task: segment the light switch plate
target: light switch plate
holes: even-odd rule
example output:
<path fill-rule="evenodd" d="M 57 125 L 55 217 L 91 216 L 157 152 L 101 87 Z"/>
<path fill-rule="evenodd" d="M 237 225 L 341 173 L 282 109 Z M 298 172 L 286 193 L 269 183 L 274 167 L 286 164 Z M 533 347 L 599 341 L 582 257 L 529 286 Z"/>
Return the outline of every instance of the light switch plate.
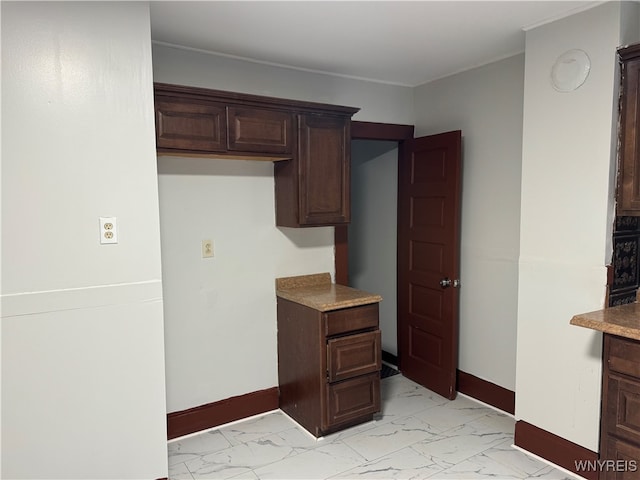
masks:
<path fill-rule="evenodd" d="M 202 258 L 210 258 L 214 256 L 213 249 L 213 244 L 212 240 L 208 239 L 204 239 L 206 240 L 202 240 Z"/>

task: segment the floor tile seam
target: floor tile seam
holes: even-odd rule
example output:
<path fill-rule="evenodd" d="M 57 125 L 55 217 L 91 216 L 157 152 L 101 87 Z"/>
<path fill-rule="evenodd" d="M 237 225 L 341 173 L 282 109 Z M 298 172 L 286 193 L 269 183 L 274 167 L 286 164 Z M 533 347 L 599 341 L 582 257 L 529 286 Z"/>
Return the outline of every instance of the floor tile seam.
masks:
<path fill-rule="evenodd" d="M 532 475 L 520 469 L 512 464 L 505 462 L 491 456 L 486 455 L 486 452 L 496 447 L 495 446 L 487 449 L 479 453 L 478 455 L 483 454 L 489 458 L 493 461 L 513 471 L 518 474 L 520 479 L 525 479 L 532 476 Z M 539 471 L 541 470 L 537 470 L 536 473 Z"/>
<path fill-rule="evenodd" d="M 342 446 L 346 447 L 357 457 L 363 460 L 357 465 L 348 468 L 339 472 L 335 473 L 329 477 L 326 477 L 322 480 L 327 480 L 332 479 L 345 473 L 349 471 L 362 466 L 369 462 L 362 454 L 361 454 L 347 444 L 342 441 L 337 442 L 342 444 Z"/>
<path fill-rule="evenodd" d="M 171 470 L 171 468 L 181 464 L 184 465 L 184 468 L 191 478 L 191 480 L 194 480 L 194 478 L 191 472 L 186 465 L 185 461 L 171 466 L 170 465 L 168 470 Z M 168 480 L 173 480 L 170 474 L 168 476 Z"/>
<path fill-rule="evenodd" d="M 465 422 L 465 424 L 469 424 L 487 418 L 488 418 L 490 422 L 492 418 L 495 418 L 496 414 L 499 414 L 499 412 L 491 412 L 480 416 L 474 419 Z M 513 431 L 515 431 L 515 421 L 514 419 L 513 426 Z M 513 419 L 507 415 L 504 416 L 513 420 Z M 512 433 L 514 432 L 509 432 Z"/>
<path fill-rule="evenodd" d="M 419 410 L 415 411 L 408 415 L 414 416 L 434 409 L 437 407 L 442 407 L 442 405 L 436 404 L 435 404 Z"/>
<path fill-rule="evenodd" d="M 466 422 L 453 426 L 452 426 L 449 428 L 447 428 L 438 432 L 439 435 L 443 435 L 447 434 L 447 433 L 465 426 L 466 425 L 471 422 Z M 454 436 L 460 436 L 458 435 L 451 435 Z"/>
<path fill-rule="evenodd" d="M 381 460 L 398 452 L 406 448 L 411 448 L 413 444 L 420 443 L 419 441 L 417 442 L 413 442 L 415 443 L 409 445 L 405 445 L 395 450 L 386 452 L 386 453 L 378 457 L 370 459 L 365 458 L 365 462 L 359 466 L 364 466 L 373 462 Z M 413 449 L 414 451 L 415 452 L 421 456 L 423 456 L 423 454 Z M 359 455 L 362 456 L 364 455 Z M 356 468 L 358 467 L 353 467 Z"/>
<path fill-rule="evenodd" d="M 224 432 L 220 432 L 228 442 L 231 446 L 224 449 L 224 450 L 235 447 L 242 445 L 247 445 L 253 442 L 258 442 L 270 436 L 274 435 L 278 435 L 282 433 L 292 429 L 297 428 L 297 425 L 292 425 L 284 429 L 270 432 L 264 432 L 264 434 L 258 437 L 252 438 L 249 440 L 244 441 L 240 441 L 236 438 L 234 439 L 235 443 L 233 443 L 231 439 L 224 434 Z M 218 450 L 212 453 L 223 451 L 223 450 Z"/>
<path fill-rule="evenodd" d="M 341 442 L 343 447 L 347 447 L 355 456 L 365 461 L 364 462 L 341 471 L 333 474 L 329 477 L 325 477 L 321 479 L 314 477 L 309 477 L 309 480 L 327 480 L 332 479 L 337 476 L 341 475 L 355 468 L 357 468 L 363 465 L 367 462 L 366 458 L 364 457 L 348 445 L 339 440 L 335 442 L 326 443 L 332 445 L 337 444 Z M 252 469 L 252 473 L 260 480 L 260 475 L 254 470 L 283 461 L 286 459 L 308 452 L 301 452 L 296 455 L 288 456 L 282 459 L 263 465 L 261 465 Z M 310 451 L 316 449 L 317 447 L 312 448 L 314 449 L 307 450 Z"/>
<path fill-rule="evenodd" d="M 514 443 L 512 446 L 513 449 L 518 451 L 529 457 L 537 460 L 546 466 L 535 472 L 536 474 L 548 467 L 551 467 L 561 472 L 568 478 L 584 480 L 584 477 L 579 476 L 575 473 L 568 470 L 556 464 L 521 447 L 520 447 Z"/>
<path fill-rule="evenodd" d="M 291 449 L 291 453 L 282 458 L 262 464 L 252 466 L 248 466 L 228 464 L 229 468 L 247 468 L 254 473 L 254 475 L 258 476 L 255 470 L 261 468 L 274 464 L 310 451 L 318 447 L 317 446 L 307 449 L 303 447 L 300 447 L 300 451 L 294 447 L 289 447 L 285 445 L 284 447 L 287 447 Z M 235 445 L 229 448 L 234 448 L 244 444 L 260 440 L 256 439 L 248 442 L 245 442 Z M 185 462 L 187 469 L 193 478 L 193 473 Z M 229 477 L 230 479 L 241 475 L 248 472 L 243 472 L 233 477 Z M 225 450 L 221 450 L 213 453 L 221 453 Z"/>
<path fill-rule="evenodd" d="M 420 456 L 426 458 L 427 458 L 424 453 L 420 451 L 413 447 L 416 445 L 421 442 L 417 442 L 413 444 L 408 447 L 410 448 Z M 439 464 L 432 460 L 432 458 L 434 457 L 428 457 L 431 459 L 432 463 L 432 464 L 438 466 L 441 470 L 439 471 L 443 471 L 449 468 L 457 464 L 451 464 L 451 466 L 447 467 L 443 467 Z M 443 462 L 448 463 L 450 462 L 447 462 L 443 460 Z"/>
<path fill-rule="evenodd" d="M 405 446 L 396 451 L 390 452 L 382 456 L 375 459 L 370 460 L 366 460 L 365 462 L 350 468 L 349 469 L 326 478 L 325 480 L 332 480 L 339 476 L 359 468 L 365 468 L 373 462 L 384 459 L 388 456 L 410 447 Z M 428 467 L 434 466 L 440 469 L 440 472 L 445 470 L 437 464 L 434 463 Z M 359 474 L 357 478 L 362 478 L 363 479 L 367 478 Z M 420 452 L 413 450 L 417 454 L 423 456 Z M 395 467 L 401 470 L 405 470 L 404 468 L 400 467 Z"/>
<path fill-rule="evenodd" d="M 435 427 L 425 421 L 416 416 L 418 413 L 411 413 L 389 421 L 380 425 L 392 424 L 394 422 L 416 421 L 424 425 L 430 429 Z M 438 434 L 441 432 L 437 432 Z"/>
<path fill-rule="evenodd" d="M 269 462 L 255 466 L 241 465 L 236 465 L 232 463 L 224 464 L 220 463 L 215 465 L 225 466 L 222 470 L 230 468 L 236 468 L 240 469 L 243 468 L 253 472 L 256 468 L 260 468 L 283 460 L 287 458 L 295 456 L 299 454 L 297 451 L 294 455 L 288 455 L 275 461 Z M 212 455 L 209 453 L 205 455 L 200 455 L 199 458 L 195 458 L 185 462 L 183 462 L 188 472 L 192 477 L 195 480 L 193 476 L 196 472 L 192 471 L 187 464 L 199 459 L 204 463 L 208 463 L 203 460 L 203 456 Z M 238 447 L 245 443 L 238 443 L 240 444 L 233 445 L 223 450 L 219 450 L 211 453 L 222 453 L 228 450 Z M 230 479 L 247 473 L 247 470 L 231 477 L 213 477 L 212 480 L 220 478 L 228 478 Z M 292 452 L 294 452 L 296 448 L 291 447 Z"/>
<path fill-rule="evenodd" d="M 411 416 L 410 417 L 406 417 L 408 418 L 413 417 L 414 419 L 419 421 L 428 426 L 430 430 L 427 430 L 431 433 L 435 434 L 436 436 L 440 436 L 451 430 L 458 428 L 463 424 L 446 429 L 442 429 L 442 428 L 431 424 L 426 422 L 426 421 L 417 417 Z"/>
<path fill-rule="evenodd" d="M 537 475 L 550 468 L 558 471 L 562 473 L 567 478 L 578 479 L 583 480 L 583 477 L 577 475 L 572 473 L 557 465 L 549 463 L 540 462 L 544 464 L 542 468 L 529 475 L 530 477 L 534 477 Z M 514 447 L 515 451 L 518 449 Z"/>
<path fill-rule="evenodd" d="M 258 465 L 251 467 L 244 467 L 250 469 L 253 474 L 257 477 L 260 478 L 256 471 L 258 469 L 272 465 L 314 450 L 322 446 L 317 443 L 316 445 L 308 449 L 304 447 L 300 447 L 300 452 L 295 447 L 291 447 L 292 449 L 292 454 L 287 455 L 284 457 L 274 461 Z M 363 456 L 347 445 L 339 441 L 334 442 L 328 442 L 323 444 L 325 445 L 341 443 L 356 455 L 356 456 L 366 460 Z M 336 474 L 339 475 L 351 469 L 351 468 Z M 243 472 L 235 476 L 239 476 L 248 472 Z M 238 468 L 244 468 L 242 467 L 235 467 Z M 189 470 L 190 474 L 192 472 Z"/>
<path fill-rule="evenodd" d="M 292 423 L 291 426 L 287 426 L 286 428 L 282 429 L 275 430 L 267 432 L 262 432 L 256 433 L 261 436 L 253 438 L 249 440 L 244 441 L 240 441 L 235 437 L 231 438 L 226 435 L 222 430 L 220 432 L 227 441 L 232 446 L 237 446 L 243 444 L 247 444 L 254 441 L 258 441 L 272 435 L 277 435 L 288 430 L 299 427 L 298 425 Z"/>
<path fill-rule="evenodd" d="M 500 464 L 504 467 L 513 472 L 514 477 L 501 477 L 499 476 L 491 477 L 497 480 L 511 480 L 516 479 L 521 480 L 525 480 L 531 476 L 525 473 L 527 472 L 521 472 L 518 470 L 514 470 L 514 466 L 507 465 L 503 462 L 500 462 L 493 458 L 489 457 L 490 460 Z M 485 453 L 482 451 L 465 458 L 449 467 L 446 468 L 427 477 L 426 478 L 437 480 L 437 476 L 453 469 L 459 465 L 467 461 L 471 461 L 471 459 Z"/>
<path fill-rule="evenodd" d="M 426 439 L 418 440 L 410 444 L 401 447 L 395 450 L 387 452 L 384 454 L 378 457 L 370 459 L 365 458 L 365 462 L 359 466 L 363 466 L 379 460 L 381 460 L 389 456 L 407 448 L 411 448 L 415 453 L 422 457 L 426 458 L 424 454 L 418 450 L 412 447 L 418 444 L 425 442 Z M 433 464 L 444 470 L 440 465 L 433 462 Z M 356 466 L 352 468 L 357 468 Z"/>
<path fill-rule="evenodd" d="M 217 450 L 206 451 L 198 453 L 192 452 L 182 452 L 176 455 L 170 455 L 169 458 L 172 456 L 185 455 L 193 455 L 195 458 L 178 462 L 179 463 L 186 463 L 188 461 L 203 457 L 209 455 L 224 451 L 239 445 L 234 445 L 228 441 L 225 436 L 225 438 L 229 444 L 229 445 Z"/>
<path fill-rule="evenodd" d="M 465 457 L 457 462 L 452 464 L 448 461 L 443 458 L 435 456 L 429 457 L 435 466 L 436 465 L 441 468 L 440 473 L 441 473 L 454 467 L 460 464 L 479 454 L 475 453 Z M 441 465 L 433 460 L 434 457 L 442 461 L 444 463 L 451 465 L 446 467 L 441 467 Z M 421 442 L 417 442 L 411 445 L 411 448 L 420 455 L 426 458 L 423 452 L 422 452 L 412 447 Z"/>
<path fill-rule="evenodd" d="M 367 458 L 356 450 L 346 443 L 342 441 L 340 441 L 341 444 L 346 447 L 358 457 L 363 460 L 359 465 L 359 466 L 364 464 L 368 462 Z M 347 471 L 351 469 L 348 469 L 344 471 Z M 356 467 L 351 467 L 354 468 Z M 343 473 L 345 472 L 340 472 Z"/>
<path fill-rule="evenodd" d="M 388 423 L 389 422 L 384 422 L 377 426 L 377 421 L 374 421 L 370 428 L 355 432 L 351 434 L 344 434 L 349 429 L 342 430 L 328 435 L 330 436 L 334 434 L 338 434 L 341 436 L 335 440 L 329 440 L 328 437 L 321 437 L 324 444 L 332 444 L 338 442 L 344 442 L 344 440 L 349 439 L 366 432 L 376 428 L 381 425 Z M 351 428 L 357 428 L 362 425 L 357 425 Z M 320 446 L 322 445 L 319 441 L 316 445 Z"/>
<path fill-rule="evenodd" d="M 485 452 L 494 448 L 501 443 L 507 439 L 500 439 L 500 441 L 491 445 L 483 450 L 477 451 L 463 458 L 449 467 L 443 468 L 442 471 L 447 470 L 474 457 L 485 453 Z M 418 444 L 425 443 L 424 440 L 413 443 L 409 446 L 421 456 L 425 456 L 423 452 L 420 451 L 413 447 Z M 445 463 L 449 463 L 446 459 L 439 457 L 435 456 L 429 458 L 436 458 L 441 460 Z M 446 437 L 444 438 L 440 438 L 433 441 L 445 440 L 453 437 Z M 496 460 L 490 457 L 493 461 L 498 461 Z M 498 462 L 504 465 L 506 465 L 502 462 Z M 432 442 L 426 442 L 427 444 Z M 433 463 L 436 464 L 436 462 Z M 513 468 L 509 467 L 511 469 Z"/>

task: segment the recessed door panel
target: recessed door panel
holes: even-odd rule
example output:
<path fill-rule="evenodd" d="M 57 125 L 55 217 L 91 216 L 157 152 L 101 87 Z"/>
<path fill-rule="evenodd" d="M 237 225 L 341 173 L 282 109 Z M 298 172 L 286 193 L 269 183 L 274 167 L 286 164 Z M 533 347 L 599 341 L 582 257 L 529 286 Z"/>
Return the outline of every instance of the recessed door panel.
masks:
<path fill-rule="evenodd" d="M 422 317 L 435 322 L 440 322 L 443 314 L 442 297 L 442 292 L 438 290 L 429 289 L 419 285 L 412 284 L 410 287 L 410 308 L 409 313 L 414 316 Z M 416 321 L 420 321 L 418 318 Z"/>
<path fill-rule="evenodd" d="M 425 153 L 423 158 L 412 161 L 411 184 L 423 184 L 426 182 L 434 183 L 435 182 L 446 182 L 447 176 L 447 151 L 443 149 L 436 149 Z M 427 161 L 423 161 L 426 157 Z"/>
<path fill-rule="evenodd" d="M 411 209 L 410 228 L 432 227 L 438 227 L 442 228 L 445 224 L 445 207 L 444 198 L 440 197 L 415 197 L 411 199 Z"/>
<path fill-rule="evenodd" d="M 438 275 L 442 274 L 443 270 L 444 251 L 441 244 L 437 244 L 414 240 L 410 244 L 410 267 L 413 272 L 426 273 L 433 273 Z"/>
<path fill-rule="evenodd" d="M 440 367 L 442 362 L 442 339 L 430 333 L 415 327 L 411 327 L 410 348 L 409 354 L 411 358 L 418 362 L 423 364 L 429 368 Z"/>

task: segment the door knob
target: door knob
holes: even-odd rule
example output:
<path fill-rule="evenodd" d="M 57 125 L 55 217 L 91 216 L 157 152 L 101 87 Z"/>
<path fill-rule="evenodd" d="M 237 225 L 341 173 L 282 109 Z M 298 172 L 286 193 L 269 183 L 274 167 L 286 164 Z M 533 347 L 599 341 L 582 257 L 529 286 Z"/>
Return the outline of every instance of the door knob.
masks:
<path fill-rule="evenodd" d="M 459 288 L 461 284 L 460 280 L 458 279 L 452 280 L 447 277 L 445 277 L 439 281 L 439 284 L 443 289 L 452 286 L 455 288 Z"/>

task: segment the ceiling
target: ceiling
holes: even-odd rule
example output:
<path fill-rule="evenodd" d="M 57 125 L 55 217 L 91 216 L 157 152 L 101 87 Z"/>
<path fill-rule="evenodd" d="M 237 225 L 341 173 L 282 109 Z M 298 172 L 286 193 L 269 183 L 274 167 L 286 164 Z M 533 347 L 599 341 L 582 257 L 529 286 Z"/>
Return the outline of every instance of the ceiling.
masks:
<path fill-rule="evenodd" d="M 258 62 L 397 85 L 414 86 L 524 52 L 525 29 L 599 5 L 600 1 L 545 1 L 539 0 L 465 1 L 163 1 L 150 3 L 152 41 L 186 47 Z"/>

